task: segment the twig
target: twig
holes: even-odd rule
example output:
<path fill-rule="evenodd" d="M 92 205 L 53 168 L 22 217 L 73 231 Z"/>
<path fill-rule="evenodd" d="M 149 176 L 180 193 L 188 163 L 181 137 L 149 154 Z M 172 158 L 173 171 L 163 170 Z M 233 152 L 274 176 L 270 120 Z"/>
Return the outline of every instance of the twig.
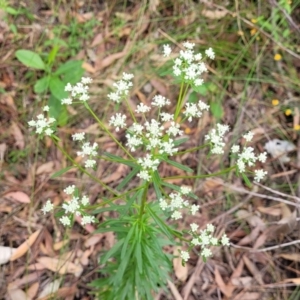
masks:
<path fill-rule="evenodd" d="M 249 247 L 245 247 L 233 244 L 234 243 L 230 243 L 230 244 L 232 247 L 242 249 L 247 250 L 252 253 L 263 252 L 274 250 L 276 249 L 285 247 L 293 245 L 300 243 L 300 240 L 296 240 L 291 242 L 290 242 L 274 246 L 264 248 L 260 249 L 253 249 Z"/>

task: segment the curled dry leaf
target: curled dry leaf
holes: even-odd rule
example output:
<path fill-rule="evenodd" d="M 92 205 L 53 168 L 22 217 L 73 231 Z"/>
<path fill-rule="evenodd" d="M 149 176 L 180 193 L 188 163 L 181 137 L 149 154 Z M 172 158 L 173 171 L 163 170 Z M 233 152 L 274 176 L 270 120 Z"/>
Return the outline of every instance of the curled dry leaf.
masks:
<path fill-rule="evenodd" d="M 4 195 L 5 198 L 9 198 L 8 199 L 17 201 L 21 203 L 30 203 L 30 199 L 28 195 L 25 193 L 21 191 L 17 191 L 15 192 L 10 192 Z"/>
<path fill-rule="evenodd" d="M 35 299 L 36 296 L 39 288 L 39 282 L 36 282 L 32 284 L 28 289 L 26 293 L 28 298 L 28 300 L 32 300 Z"/>
<path fill-rule="evenodd" d="M 218 286 L 224 295 L 229 298 L 231 297 L 233 292 L 235 288 L 235 285 L 234 287 L 230 281 L 228 284 L 225 284 L 217 267 L 216 265 L 214 273 L 215 277 L 215 280 Z"/>
<path fill-rule="evenodd" d="M 41 231 L 42 230 L 38 230 L 32 234 L 26 241 L 19 246 L 13 254 L 10 259 L 10 261 L 13 261 L 23 256 L 33 244 L 35 242 Z"/>
<path fill-rule="evenodd" d="M 15 251 L 16 250 L 15 248 L 0 246 L 0 265 L 5 264 L 9 261 L 12 255 Z"/>
<path fill-rule="evenodd" d="M 227 11 L 225 10 L 221 10 L 219 9 L 215 10 L 211 10 L 203 9 L 201 13 L 203 16 L 209 19 L 220 19 L 226 16 L 227 15 Z"/>
<path fill-rule="evenodd" d="M 24 149 L 25 145 L 25 142 L 24 137 L 18 125 L 14 122 L 12 122 L 10 129 L 11 132 L 14 137 L 15 141 L 15 145 L 20 149 Z"/>
<path fill-rule="evenodd" d="M 57 291 L 59 288 L 61 281 L 61 279 L 57 279 L 56 281 L 50 282 L 45 285 L 43 289 L 40 293 L 38 297 L 38 300 L 43 298 L 53 293 L 57 292 Z"/>
<path fill-rule="evenodd" d="M 185 282 L 188 276 L 188 267 L 186 263 L 183 267 L 182 263 L 182 259 L 179 255 L 178 257 L 179 250 L 183 250 L 182 249 L 181 247 L 175 247 L 174 251 L 174 255 L 178 256 L 174 258 L 173 261 L 173 265 L 174 271 L 176 276 L 180 281 Z"/>
<path fill-rule="evenodd" d="M 281 257 L 287 260 L 296 261 L 296 262 L 300 262 L 300 253 L 283 253 L 279 255 Z"/>
<path fill-rule="evenodd" d="M 45 163 L 39 166 L 36 171 L 36 175 L 40 175 L 44 173 L 50 173 L 54 171 L 54 167 L 55 165 L 53 161 L 52 161 Z"/>
<path fill-rule="evenodd" d="M 48 269 L 54 272 L 58 272 L 60 274 L 72 273 L 73 274 L 77 277 L 78 277 L 82 274 L 83 270 L 82 266 L 71 262 L 59 259 L 47 257 L 38 257 L 37 261 L 42 264 Z"/>

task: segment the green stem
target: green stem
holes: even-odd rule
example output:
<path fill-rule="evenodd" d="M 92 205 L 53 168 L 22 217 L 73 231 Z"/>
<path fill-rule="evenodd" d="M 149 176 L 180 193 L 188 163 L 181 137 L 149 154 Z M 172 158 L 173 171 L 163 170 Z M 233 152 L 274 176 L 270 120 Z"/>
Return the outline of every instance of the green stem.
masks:
<path fill-rule="evenodd" d="M 144 189 L 142 197 L 142 202 L 140 207 L 139 220 L 141 223 L 142 219 L 144 212 L 145 205 L 147 201 L 147 194 L 149 186 L 149 183 L 147 182 L 144 187 Z"/>
<path fill-rule="evenodd" d="M 112 139 L 129 157 L 134 160 L 133 156 L 127 151 L 124 147 L 114 136 L 106 127 L 96 115 L 86 102 L 84 102 L 84 104 L 87 109 L 97 122 L 99 125 Z"/>
<path fill-rule="evenodd" d="M 82 172 L 88 176 L 96 182 L 100 184 L 100 185 L 108 190 L 115 195 L 118 195 L 118 193 L 116 192 L 96 177 L 91 174 L 83 168 L 83 167 L 76 163 L 74 159 L 61 147 L 55 139 L 52 139 L 54 142 L 56 146 L 64 155 L 70 162 Z"/>

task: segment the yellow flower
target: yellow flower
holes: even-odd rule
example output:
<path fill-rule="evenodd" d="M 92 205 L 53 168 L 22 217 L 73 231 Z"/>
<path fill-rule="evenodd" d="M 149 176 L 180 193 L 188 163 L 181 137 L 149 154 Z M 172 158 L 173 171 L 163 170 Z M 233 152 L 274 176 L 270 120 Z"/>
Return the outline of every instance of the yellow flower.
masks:
<path fill-rule="evenodd" d="M 187 134 L 191 134 L 191 129 L 188 127 L 185 128 L 185 133 Z"/>
<path fill-rule="evenodd" d="M 251 19 L 251 22 L 255 24 L 256 22 L 257 24 L 257 19 Z"/>
<path fill-rule="evenodd" d="M 255 28 L 251 29 L 250 32 L 251 36 L 255 35 L 257 31 L 257 29 Z"/>
<path fill-rule="evenodd" d="M 282 58 L 283 57 L 279 54 L 277 52 L 274 56 L 274 60 L 276 61 L 280 61 Z"/>
<path fill-rule="evenodd" d="M 286 109 L 285 111 L 285 115 L 288 116 L 290 116 L 292 114 L 292 110 L 290 109 Z"/>
<path fill-rule="evenodd" d="M 275 106 L 277 106 L 279 104 L 279 100 L 277 99 L 273 99 L 272 101 L 272 105 Z"/>
<path fill-rule="evenodd" d="M 294 126 L 294 130 L 299 131 L 300 131 L 300 125 L 299 124 Z"/>

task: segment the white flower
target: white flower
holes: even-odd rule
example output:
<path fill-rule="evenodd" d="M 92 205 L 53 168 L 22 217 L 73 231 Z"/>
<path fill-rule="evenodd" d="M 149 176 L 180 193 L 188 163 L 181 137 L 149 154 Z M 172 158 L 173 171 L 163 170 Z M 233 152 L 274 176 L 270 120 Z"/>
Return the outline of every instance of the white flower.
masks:
<path fill-rule="evenodd" d="M 153 159 L 153 157 L 149 154 L 147 154 L 146 157 L 142 158 L 139 158 L 137 161 L 143 169 L 152 169 L 154 171 L 156 170 L 160 162 L 158 159 Z"/>
<path fill-rule="evenodd" d="M 185 262 L 188 261 L 188 260 L 190 257 L 188 252 L 186 251 L 181 251 L 180 257 L 181 255 L 181 257 Z"/>
<path fill-rule="evenodd" d="M 71 185 L 73 186 L 69 186 L 64 189 L 64 192 L 69 195 L 73 194 L 75 190 L 75 185 Z"/>
<path fill-rule="evenodd" d="M 45 118 L 43 114 L 39 114 L 38 116 L 37 114 L 37 120 L 32 120 L 28 122 L 28 125 L 31 127 L 35 127 L 35 132 L 38 134 L 45 134 L 49 136 L 54 133 L 54 131 L 51 127 L 51 126 L 56 120 L 53 118 Z"/>
<path fill-rule="evenodd" d="M 173 218 L 175 220 L 181 219 L 182 217 L 182 216 L 181 212 L 177 211 L 174 211 L 172 215 L 171 214 L 171 218 Z"/>
<path fill-rule="evenodd" d="M 170 105 L 170 100 L 160 95 L 155 95 L 157 96 L 154 96 L 152 100 L 151 105 L 156 106 L 160 108 L 164 107 L 162 106 Z"/>
<path fill-rule="evenodd" d="M 95 222 L 95 218 L 92 216 L 82 216 L 81 220 L 81 224 L 84 226 L 88 224 L 90 224 Z"/>
<path fill-rule="evenodd" d="M 238 145 L 233 145 L 231 148 L 231 152 L 234 153 L 238 153 L 240 149 L 240 146 Z"/>
<path fill-rule="evenodd" d="M 87 159 L 85 162 L 85 168 L 94 168 L 95 164 L 96 166 L 96 161 L 92 159 Z"/>
<path fill-rule="evenodd" d="M 267 157 L 267 153 L 265 152 L 261 153 L 260 153 L 258 157 L 258 160 L 263 163 L 266 161 Z"/>
<path fill-rule="evenodd" d="M 171 47 L 168 45 L 163 45 L 163 56 L 165 57 L 169 57 L 172 51 Z"/>
<path fill-rule="evenodd" d="M 109 122 L 109 125 L 114 125 L 112 126 L 116 127 L 116 131 L 118 132 L 120 128 L 122 128 L 126 127 L 126 122 L 125 124 L 126 117 L 127 116 L 123 114 L 123 115 L 120 113 L 118 113 L 114 116 L 112 116 Z"/>
<path fill-rule="evenodd" d="M 160 206 L 162 210 L 164 210 L 168 208 L 168 204 L 165 199 L 160 199 L 159 202 L 159 206 Z"/>
<path fill-rule="evenodd" d="M 260 180 L 261 180 L 267 175 L 267 171 L 262 170 L 264 169 L 261 169 L 253 171 L 255 172 L 255 176 L 254 179 L 256 182 L 260 182 Z"/>
<path fill-rule="evenodd" d="M 193 204 L 190 209 L 191 210 L 191 214 L 194 215 L 195 215 L 195 213 L 199 210 L 200 206 L 199 205 L 195 205 Z"/>
<path fill-rule="evenodd" d="M 89 156 L 93 157 L 97 155 L 97 151 L 96 151 L 98 147 L 97 143 L 95 143 L 92 145 L 90 145 L 90 142 L 87 142 L 82 145 L 82 151 L 78 151 L 77 154 L 79 156 L 86 157 L 84 156 Z"/>
<path fill-rule="evenodd" d="M 85 195 L 84 195 L 81 200 L 82 205 L 86 206 L 87 205 L 89 204 L 89 198 Z"/>
<path fill-rule="evenodd" d="M 150 111 L 151 109 L 151 108 L 147 106 L 142 103 L 140 103 L 137 107 L 137 109 L 135 111 L 138 113 L 145 113 Z"/>
<path fill-rule="evenodd" d="M 61 104 L 70 105 L 71 105 L 73 101 L 72 98 L 66 98 L 61 100 Z"/>
<path fill-rule="evenodd" d="M 160 115 L 160 117 L 163 122 L 167 122 L 172 120 L 174 119 L 174 115 L 172 114 L 161 112 Z"/>
<path fill-rule="evenodd" d="M 170 140 L 166 142 L 160 142 L 159 144 L 160 148 L 159 153 L 162 154 L 166 153 L 167 154 L 171 156 L 178 152 L 178 148 L 175 148 L 175 147 L 174 143 L 172 139 L 168 139 Z"/>
<path fill-rule="evenodd" d="M 83 77 L 82 76 L 81 81 L 83 84 L 88 84 L 92 82 L 92 79 L 88 77 Z"/>
<path fill-rule="evenodd" d="M 206 230 L 209 232 L 213 233 L 215 229 L 215 226 L 211 224 L 207 224 Z"/>
<path fill-rule="evenodd" d="M 136 123 L 132 123 L 134 124 L 130 127 L 130 131 L 131 129 L 134 133 L 138 134 L 141 134 L 144 128 L 144 126 L 140 124 Z"/>
<path fill-rule="evenodd" d="M 205 53 L 210 59 L 214 59 L 215 58 L 215 54 L 212 48 L 208 48 L 205 52 Z"/>
<path fill-rule="evenodd" d="M 134 75 L 129 73 L 130 74 L 123 72 L 123 78 L 122 76 L 123 80 L 128 81 L 132 80 L 134 77 Z"/>
<path fill-rule="evenodd" d="M 45 214 L 53 210 L 54 206 L 51 202 L 52 201 L 48 200 L 47 201 L 42 209 L 43 213 Z"/>
<path fill-rule="evenodd" d="M 220 154 L 224 153 L 223 147 L 224 149 L 225 144 L 223 141 L 223 137 L 225 133 L 229 130 L 229 126 L 227 125 L 217 124 L 217 129 L 212 129 L 210 133 L 205 136 L 205 140 L 209 140 L 212 145 L 213 146 L 211 152 L 215 154 Z"/>
<path fill-rule="evenodd" d="M 203 257 L 207 258 L 213 255 L 212 254 L 212 253 L 210 249 L 208 248 L 204 248 L 201 253 L 201 257 L 202 255 Z"/>
<path fill-rule="evenodd" d="M 78 200 L 80 200 L 76 197 L 74 197 L 68 202 L 63 203 L 62 207 L 65 211 L 67 213 L 75 213 L 79 212 L 79 210 L 80 206 Z"/>
<path fill-rule="evenodd" d="M 195 246 L 201 245 L 201 243 L 199 239 L 200 238 L 193 238 L 191 242 L 191 244 L 193 244 Z"/>
<path fill-rule="evenodd" d="M 198 78 L 194 80 L 194 85 L 197 86 L 201 86 L 204 82 L 205 81 L 201 78 Z"/>
<path fill-rule="evenodd" d="M 111 100 L 118 103 L 120 102 L 121 98 L 120 94 L 116 92 L 113 92 L 107 95 L 107 97 Z"/>
<path fill-rule="evenodd" d="M 167 134 L 171 136 L 172 134 L 174 137 L 178 135 L 182 135 L 183 133 L 182 129 L 181 131 L 180 128 L 180 124 L 176 123 L 173 121 L 172 120 L 171 125 L 166 132 Z"/>
<path fill-rule="evenodd" d="M 221 239 L 221 242 L 223 246 L 230 246 L 230 242 L 229 239 L 226 234 L 224 234 Z"/>
<path fill-rule="evenodd" d="M 209 110 L 210 106 L 203 102 L 204 101 L 199 100 L 198 105 L 198 106 L 200 109 L 201 110 Z"/>
<path fill-rule="evenodd" d="M 194 223 L 190 224 L 190 225 L 192 232 L 196 232 L 199 226 L 197 224 Z"/>
<path fill-rule="evenodd" d="M 128 146 L 132 152 L 134 152 L 138 146 L 142 145 L 143 143 L 142 139 L 134 135 L 126 134 L 127 141 L 126 146 Z"/>
<path fill-rule="evenodd" d="M 70 217 L 64 216 L 60 218 L 60 222 L 65 226 L 70 226 L 71 222 L 69 218 Z"/>
<path fill-rule="evenodd" d="M 64 90 L 68 92 L 71 92 L 72 90 L 72 85 L 70 83 L 66 83 L 68 84 L 66 85 Z"/>
<path fill-rule="evenodd" d="M 48 112 L 49 110 L 49 106 L 47 105 L 43 107 L 43 111 L 47 111 Z"/>
<path fill-rule="evenodd" d="M 82 133 L 76 133 L 72 135 L 72 139 L 75 141 L 80 141 L 84 140 L 85 136 L 85 132 L 80 132 Z"/>
<path fill-rule="evenodd" d="M 242 136 L 247 140 L 245 141 L 249 142 L 253 139 L 254 133 L 250 131 L 251 132 L 249 132 L 246 134 Z"/>
<path fill-rule="evenodd" d="M 184 114 L 187 118 L 188 116 L 188 121 L 191 122 L 193 117 L 201 117 L 202 113 L 200 109 L 199 109 L 195 103 L 186 103 L 185 106 L 185 110 Z"/>
<path fill-rule="evenodd" d="M 187 49 L 192 50 L 194 48 L 195 44 L 187 41 L 183 43 L 183 46 Z"/>
<path fill-rule="evenodd" d="M 138 177 L 146 181 L 148 181 L 152 178 L 151 177 L 148 171 L 144 170 L 140 171 L 137 175 Z"/>
<path fill-rule="evenodd" d="M 187 186 L 183 186 L 180 188 L 180 192 L 184 195 L 186 195 L 190 193 L 191 192 L 191 188 Z"/>

